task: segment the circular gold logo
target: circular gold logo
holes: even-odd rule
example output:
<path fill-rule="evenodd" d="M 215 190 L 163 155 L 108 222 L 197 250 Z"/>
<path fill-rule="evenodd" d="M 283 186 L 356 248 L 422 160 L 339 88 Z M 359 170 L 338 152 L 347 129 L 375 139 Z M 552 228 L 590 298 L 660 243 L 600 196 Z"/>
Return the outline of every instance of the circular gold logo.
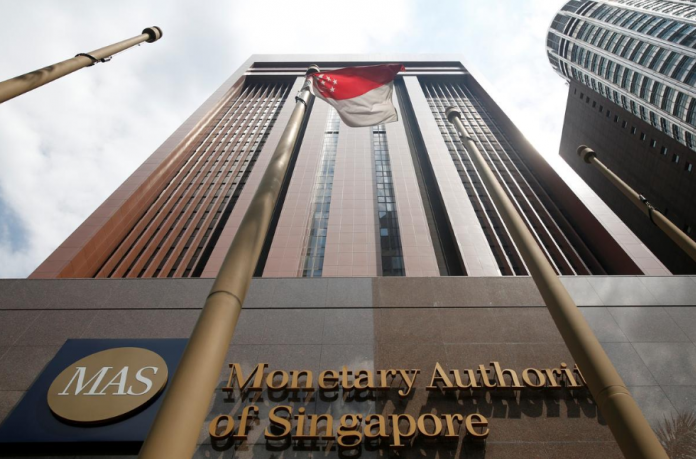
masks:
<path fill-rule="evenodd" d="M 168 378 L 168 370 L 165 362 L 157 353 L 141 348 L 126 347 L 106 350 L 88 356 L 69 366 L 54 380 L 49 389 L 47 397 L 49 406 L 52 412 L 61 419 L 78 423 L 94 423 L 112 421 L 131 413 L 141 407 L 163 390 Z"/>

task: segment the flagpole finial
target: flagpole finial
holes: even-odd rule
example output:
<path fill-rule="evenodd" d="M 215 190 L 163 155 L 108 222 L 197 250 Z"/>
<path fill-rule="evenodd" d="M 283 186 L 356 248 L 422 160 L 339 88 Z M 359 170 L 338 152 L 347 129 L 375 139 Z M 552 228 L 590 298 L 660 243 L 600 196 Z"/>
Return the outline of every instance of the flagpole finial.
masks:
<path fill-rule="evenodd" d="M 307 77 L 308 76 L 312 74 L 319 73 L 320 71 L 319 65 L 313 64 L 309 66 L 306 72 Z"/>
<path fill-rule="evenodd" d="M 453 117 L 461 118 L 461 112 L 457 107 L 451 106 L 447 108 L 445 113 L 448 120 L 448 121 L 453 122 Z"/>

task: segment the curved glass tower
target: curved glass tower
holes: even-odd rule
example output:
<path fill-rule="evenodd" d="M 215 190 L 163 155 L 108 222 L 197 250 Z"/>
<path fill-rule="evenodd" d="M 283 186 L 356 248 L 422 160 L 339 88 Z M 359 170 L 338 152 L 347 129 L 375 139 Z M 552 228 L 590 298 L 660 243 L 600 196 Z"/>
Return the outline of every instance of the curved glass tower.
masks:
<path fill-rule="evenodd" d="M 548 57 L 555 70 L 567 80 L 576 80 L 607 98 L 692 150 L 696 150 L 696 46 L 696 0 L 570 0 L 553 19 L 547 41 Z"/>

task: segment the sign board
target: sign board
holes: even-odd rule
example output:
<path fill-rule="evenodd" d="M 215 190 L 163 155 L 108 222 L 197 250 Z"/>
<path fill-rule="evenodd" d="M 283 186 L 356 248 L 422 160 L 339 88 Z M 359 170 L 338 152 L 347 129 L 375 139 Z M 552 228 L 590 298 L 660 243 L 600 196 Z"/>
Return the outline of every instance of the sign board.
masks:
<path fill-rule="evenodd" d="M 175 371 L 186 344 L 186 339 L 78 339 L 67 341 L 45 368 L 21 400 L 0 427 L 0 441 L 3 450 L 11 449 L 15 452 L 34 452 L 41 449 L 71 451 L 88 448 L 99 450 L 137 451 L 145 438 L 166 391 L 168 379 Z"/>

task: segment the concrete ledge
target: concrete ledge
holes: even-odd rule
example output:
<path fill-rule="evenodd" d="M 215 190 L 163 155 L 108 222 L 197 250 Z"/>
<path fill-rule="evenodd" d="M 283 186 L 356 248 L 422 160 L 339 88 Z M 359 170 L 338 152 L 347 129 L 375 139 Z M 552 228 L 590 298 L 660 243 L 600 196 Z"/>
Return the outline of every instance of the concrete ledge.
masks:
<path fill-rule="evenodd" d="M 254 279 L 245 303 L 245 308 L 259 309 L 276 308 L 469 307 L 539 307 L 544 305 L 531 277 L 441 277 L 437 278 L 304 278 Z M 0 310 L 189 309 L 200 309 L 214 280 L 200 279 L 0 279 Z M 579 306 L 696 306 L 696 276 L 647 277 L 643 276 L 586 276 L 582 277 L 563 277 L 562 281 Z"/>

